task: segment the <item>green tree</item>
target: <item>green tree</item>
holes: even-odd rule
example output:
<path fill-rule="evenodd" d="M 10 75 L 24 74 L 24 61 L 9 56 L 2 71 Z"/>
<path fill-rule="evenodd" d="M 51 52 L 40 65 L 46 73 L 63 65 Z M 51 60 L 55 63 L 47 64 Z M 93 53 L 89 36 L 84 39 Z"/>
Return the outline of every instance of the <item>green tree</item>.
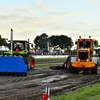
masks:
<path fill-rule="evenodd" d="M 59 35 L 56 36 L 54 35 L 49 38 L 51 42 L 52 46 L 57 46 L 58 44 L 61 49 L 67 48 L 71 48 L 73 45 L 72 39 L 69 37 L 65 35 L 63 35 L 57 36 Z"/>
<path fill-rule="evenodd" d="M 40 36 L 36 36 L 35 41 L 34 39 L 35 46 L 36 48 L 40 47 L 40 49 L 45 48 L 47 48 L 48 35 L 45 33 L 41 34 Z"/>
<path fill-rule="evenodd" d="M 66 51 L 69 52 L 71 52 L 71 48 L 68 46 Z"/>
<path fill-rule="evenodd" d="M 4 37 L 3 39 L 0 34 L 0 46 L 5 45 L 3 46 L 7 46 L 7 43 Z"/>
<path fill-rule="evenodd" d="M 61 49 L 68 48 L 70 51 L 70 49 L 73 45 L 72 39 L 69 37 L 65 35 L 59 35 L 61 36 L 56 35 L 58 36 L 52 35 L 51 37 L 47 37 L 49 36 L 45 33 L 41 34 L 43 35 L 37 36 L 36 36 L 35 40 L 34 38 L 35 48 L 41 47 L 40 48 L 40 49 L 45 48 L 47 48 L 47 42 L 49 42 L 49 46 L 52 46 L 53 47 L 58 45 Z"/>

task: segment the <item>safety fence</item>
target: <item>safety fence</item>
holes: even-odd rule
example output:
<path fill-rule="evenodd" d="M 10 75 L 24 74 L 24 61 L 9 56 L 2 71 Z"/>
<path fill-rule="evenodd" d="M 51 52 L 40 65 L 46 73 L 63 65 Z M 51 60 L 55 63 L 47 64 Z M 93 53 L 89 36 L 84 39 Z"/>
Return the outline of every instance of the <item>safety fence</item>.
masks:
<path fill-rule="evenodd" d="M 67 58 L 69 56 L 67 55 L 33 55 L 34 58 Z"/>

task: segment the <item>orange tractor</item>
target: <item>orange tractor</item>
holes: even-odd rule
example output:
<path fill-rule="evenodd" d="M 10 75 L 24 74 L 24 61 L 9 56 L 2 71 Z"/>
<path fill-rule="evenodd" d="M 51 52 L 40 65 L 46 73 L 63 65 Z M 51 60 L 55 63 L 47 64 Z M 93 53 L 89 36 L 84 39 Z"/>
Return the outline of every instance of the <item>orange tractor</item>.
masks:
<path fill-rule="evenodd" d="M 88 39 L 82 39 L 80 35 L 79 38 L 75 43 L 77 46 L 77 48 L 75 52 L 75 54 L 73 57 L 72 55 L 68 56 L 68 57 L 64 65 L 69 71 L 74 73 L 77 72 L 84 70 L 87 71 L 91 71 L 91 74 L 97 74 L 98 64 L 98 58 L 94 57 L 93 56 L 93 44 L 96 44 L 96 40 L 95 42 L 93 39 L 92 40 L 90 35 Z"/>

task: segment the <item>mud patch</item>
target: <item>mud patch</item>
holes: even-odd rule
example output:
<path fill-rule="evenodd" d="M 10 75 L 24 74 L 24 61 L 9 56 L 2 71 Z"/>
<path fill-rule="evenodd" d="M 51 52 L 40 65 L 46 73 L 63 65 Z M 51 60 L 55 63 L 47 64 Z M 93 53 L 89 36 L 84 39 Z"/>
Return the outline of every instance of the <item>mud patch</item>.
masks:
<path fill-rule="evenodd" d="M 22 76 L 18 77 L 6 76 L 0 76 L 0 100 L 40 100 L 42 99 L 42 95 L 43 91 L 46 87 L 50 87 L 51 89 L 51 97 L 60 95 L 66 92 L 72 91 L 76 90 L 76 89 L 87 85 L 96 83 L 100 82 L 100 70 L 98 68 L 99 73 L 97 75 L 93 75 L 89 73 L 78 73 L 76 74 L 68 72 L 67 70 L 59 66 L 58 67 L 57 69 L 52 69 L 48 68 L 51 66 L 43 66 L 43 70 L 42 67 L 40 67 L 35 70 L 31 70 L 28 72 L 28 76 L 24 77 Z"/>

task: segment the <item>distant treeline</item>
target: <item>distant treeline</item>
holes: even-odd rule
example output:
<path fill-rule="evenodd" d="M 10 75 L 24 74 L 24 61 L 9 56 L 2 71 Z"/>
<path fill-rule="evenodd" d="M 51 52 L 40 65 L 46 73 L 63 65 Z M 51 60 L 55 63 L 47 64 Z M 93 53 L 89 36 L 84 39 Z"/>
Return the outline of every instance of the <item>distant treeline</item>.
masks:
<path fill-rule="evenodd" d="M 60 36 L 56 35 L 52 35 L 50 38 L 46 33 L 42 33 L 41 35 L 36 36 L 36 38 L 34 40 L 36 50 L 39 46 L 40 49 L 45 48 L 47 48 L 48 44 L 50 48 L 51 47 L 57 46 L 62 49 L 67 48 L 69 49 L 74 45 L 72 41 L 71 37 L 69 37 L 65 35 L 58 35 Z"/>
<path fill-rule="evenodd" d="M 7 46 L 7 43 L 4 37 L 3 39 L 0 34 L 0 46 L 5 45 L 3 46 Z"/>

